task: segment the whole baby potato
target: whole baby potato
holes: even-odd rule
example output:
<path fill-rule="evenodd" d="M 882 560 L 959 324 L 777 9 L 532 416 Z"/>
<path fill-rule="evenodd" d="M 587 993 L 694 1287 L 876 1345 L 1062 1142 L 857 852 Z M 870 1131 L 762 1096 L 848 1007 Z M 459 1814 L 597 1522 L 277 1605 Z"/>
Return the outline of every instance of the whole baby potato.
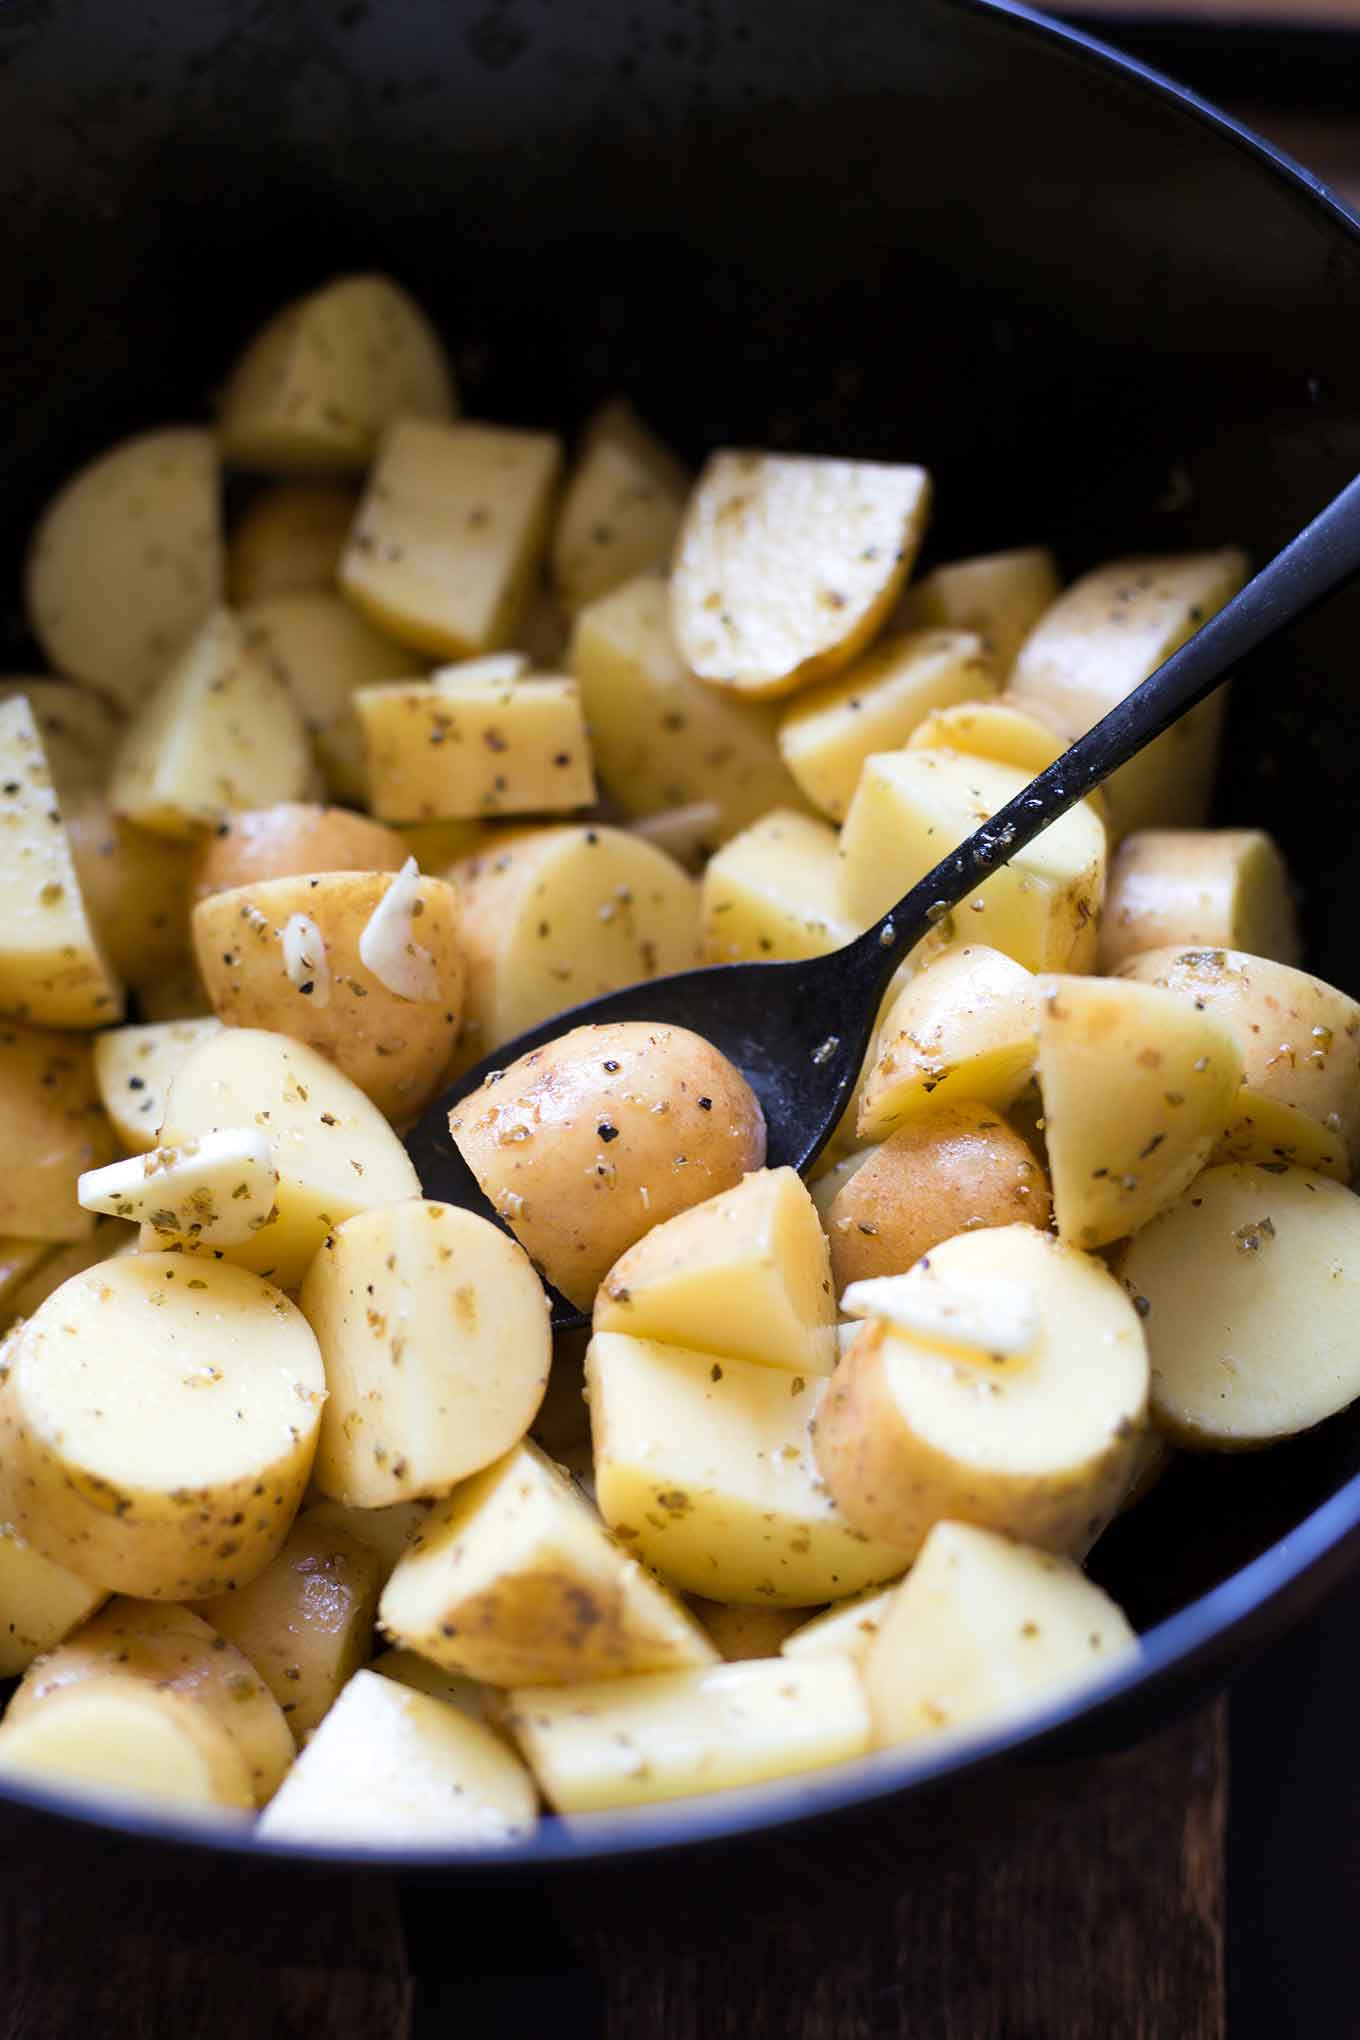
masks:
<path fill-rule="evenodd" d="M 365 816 L 348 809 L 287 801 L 265 808 L 237 812 L 224 819 L 198 850 L 193 870 L 192 900 L 265 880 L 326 872 L 399 870 L 410 852 L 395 832 Z"/>
<path fill-rule="evenodd" d="M 652 1227 L 734 1185 L 765 1162 L 765 1126 L 759 1102 L 739 1071 L 707 1041 L 685 1029 L 642 1021 L 578 1027 L 495 1075 L 451 1113 L 449 1129 L 486 1195 L 549 1280 L 577 1307 L 589 1310 L 597 1287 L 618 1257 Z"/>

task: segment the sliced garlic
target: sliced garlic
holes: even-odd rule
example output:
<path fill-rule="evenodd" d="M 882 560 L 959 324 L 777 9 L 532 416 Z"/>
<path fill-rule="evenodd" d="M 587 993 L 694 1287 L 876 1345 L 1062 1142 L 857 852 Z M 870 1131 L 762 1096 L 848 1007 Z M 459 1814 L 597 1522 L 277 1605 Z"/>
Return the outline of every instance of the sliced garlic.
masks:
<path fill-rule="evenodd" d="M 309 915 L 294 913 L 285 924 L 280 934 L 285 972 L 296 989 L 310 997 L 314 1006 L 324 1008 L 330 1004 L 332 980 L 324 937 L 315 921 Z"/>
<path fill-rule="evenodd" d="M 1043 1324 L 1036 1296 L 1027 1286 L 996 1277 L 967 1290 L 935 1274 L 927 1256 L 904 1275 L 866 1279 L 850 1284 L 841 1299 L 842 1310 L 851 1318 L 878 1318 L 930 1344 L 940 1344 L 999 1357 L 1021 1357 L 1033 1351 Z"/>
<path fill-rule="evenodd" d="M 466 685 L 482 686 L 514 683 L 529 671 L 530 661 L 525 654 L 518 652 L 505 652 L 467 660 L 439 667 L 431 676 L 433 684 L 440 689 L 454 691 Z"/>
<path fill-rule="evenodd" d="M 230 1128 L 208 1132 L 175 1146 L 160 1147 L 79 1176 L 78 1195 L 82 1207 L 146 1225 L 157 1236 L 190 1239 L 222 1247 L 243 1243 L 275 1217 L 278 1176 L 268 1138 L 254 1128 Z"/>
<path fill-rule="evenodd" d="M 368 921 L 358 942 L 361 962 L 384 987 L 394 995 L 417 1003 L 438 1003 L 442 997 L 439 976 L 433 955 L 414 940 L 414 923 L 419 911 L 421 879 L 417 859 L 410 857 L 390 883 Z"/>

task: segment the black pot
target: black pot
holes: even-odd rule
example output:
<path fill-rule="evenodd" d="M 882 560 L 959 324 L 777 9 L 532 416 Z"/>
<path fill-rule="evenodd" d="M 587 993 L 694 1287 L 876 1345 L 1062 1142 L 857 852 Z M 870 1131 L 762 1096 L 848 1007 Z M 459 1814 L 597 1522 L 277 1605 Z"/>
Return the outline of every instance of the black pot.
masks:
<path fill-rule="evenodd" d="M 125 430 L 199 414 L 242 338 L 281 300 L 343 268 L 383 267 L 412 286 L 454 340 L 468 409 L 494 418 L 571 424 L 600 395 L 622 387 L 670 438 L 693 453 L 729 440 L 923 460 L 939 477 L 936 555 L 1050 539 L 1072 572 L 1119 551 L 1243 541 L 1264 559 L 1360 467 L 1360 223 L 1313 180 L 1188 94 L 1020 8 L 971 0 L 838 7 L 818 0 L 203 0 L 172 9 L 92 0 L 10 0 L 0 17 L 0 201 L 9 317 L 0 324 L 0 385 L 8 401 L 0 558 L 16 560 L 31 517 L 63 473 Z M 1348 1565 L 1360 1539 L 1360 1412 L 1265 1456 L 1180 1461 L 1152 1497 L 1106 1535 L 1092 1565 L 1146 1633 L 1142 1662 L 1083 1704 L 1055 1709 L 1034 1732 L 987 1738 L 964 1760 L 922 1749 L 771 1788 L 568 1828 L 549 1821 L 519 1857 L 449 1856 L 440 1874 L 480 1882 L 634 1857 L 723 1877 L 763 1846 L 812 1893 L 880 1861 L 1013 1821 L 1080 1788 L 1082 1764 L 1167 1719 L 1294 1621 Z M 1221 792 L 1221 819 L 1269 824 L 1301 877 L 1312 967 L 1360 992 L 1360 848 L 1349 840 L 1360 600 L 1352 593 L 1239 676 Z M 83 1844 L 182 1872 L 187 1829 L 153 1817 L 86 1829 Z M 9 1790 L 6 1818 L 31 1846 L 55 1847 L 78 1811 L 51 1792 Z"/>

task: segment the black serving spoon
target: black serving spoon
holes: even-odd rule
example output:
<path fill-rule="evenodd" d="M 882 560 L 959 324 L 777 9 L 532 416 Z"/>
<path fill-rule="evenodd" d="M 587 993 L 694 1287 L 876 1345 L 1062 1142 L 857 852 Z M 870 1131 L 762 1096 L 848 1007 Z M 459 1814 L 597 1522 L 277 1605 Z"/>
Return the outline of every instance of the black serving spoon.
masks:
<path fill-rule="evenodd" d="M 578 1025 L 635 1020 L 683 1026 L 706 1038 L 740 1068 L 759 1098 L 767 1126 L 767 1161 L 807 1172 L 842 1115 L 858 1077 L 882 996 L 895 969 L 932 926 L 1020 849 L 1222 684 L 1237 663 L 1360 571 L 1360 482 L 1358 476 L 1278 555 L 1139 687 L 922 879 L 886 916 L 851 943 L 828 955 L 791 962 L 750 962 L 712 966 L 638 983 L 569 1009 L 497 1048 L 427 1109 L 405 1142 L 426 1194 L 500 1221 L 449 1134 L 449 1111 L 493 1073 Z M 553 1322 L 560 1329 L 585 1322 L 586 1316 L 553 1292 Z"/>

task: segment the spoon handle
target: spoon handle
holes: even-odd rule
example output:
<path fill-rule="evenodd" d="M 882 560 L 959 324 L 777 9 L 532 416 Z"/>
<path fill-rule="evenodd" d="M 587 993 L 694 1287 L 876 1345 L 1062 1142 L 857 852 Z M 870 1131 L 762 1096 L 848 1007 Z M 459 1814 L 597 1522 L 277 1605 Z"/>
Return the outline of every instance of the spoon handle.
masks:
<path fill-rule="evenodd" d="M 887 914 L 840 955 L 882 993 L 899 962 L 932 924 L 979 886 L 992 868 L 1003 863 L 1222 684 L 1236 664 L 1360 572 L 1360 479 L 1357 475 L 1322 512 L 1145 681 L 928 874 Z"/>

